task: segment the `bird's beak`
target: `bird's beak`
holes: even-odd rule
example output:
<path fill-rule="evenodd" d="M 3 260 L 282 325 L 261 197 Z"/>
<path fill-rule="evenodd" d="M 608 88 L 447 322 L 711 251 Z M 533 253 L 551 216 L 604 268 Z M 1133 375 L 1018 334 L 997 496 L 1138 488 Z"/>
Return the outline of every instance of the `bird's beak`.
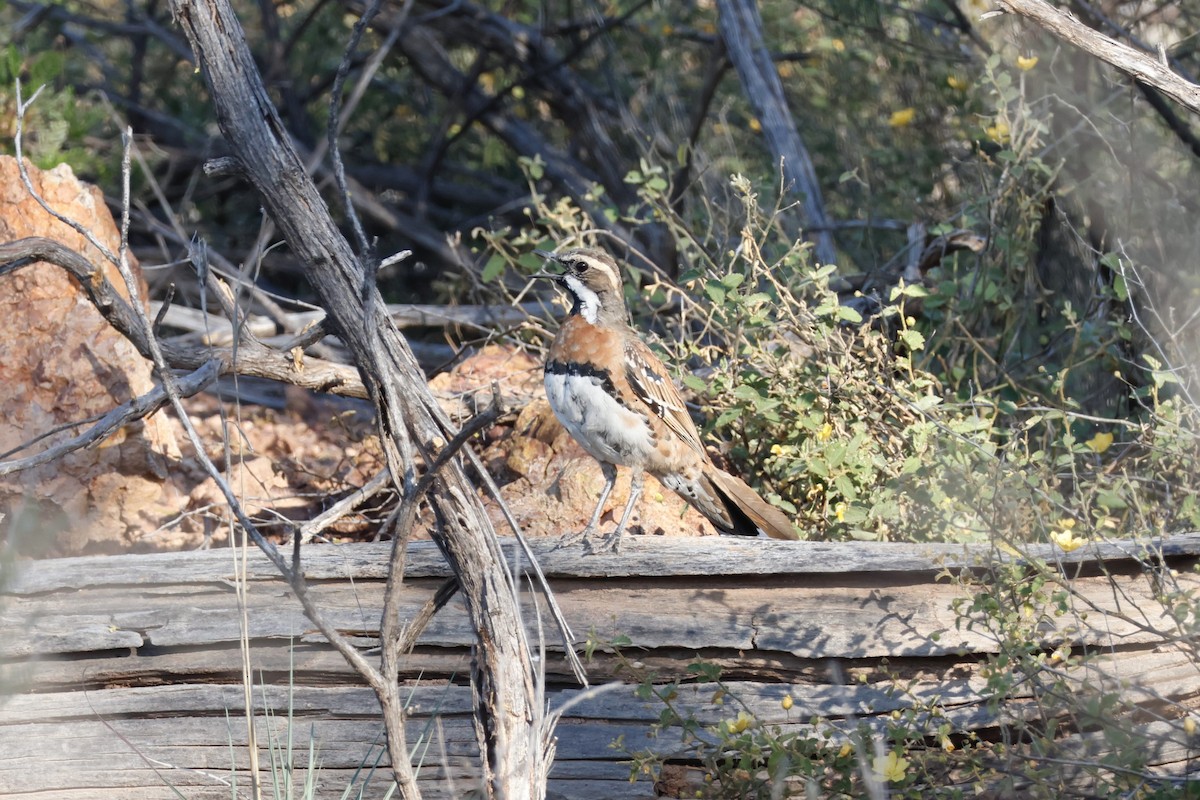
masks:
<path fill-rule="evenodd" d="M 558 273 L 549 272 L 544 269 L 536 273 L 531 274 L 529 277 L 534 278 L 539 278 L 557 280 L 561 279 L 562 275 Z M 550 262 L 558 263 L 558 256 L 554 253 L 542 250 L 535 250 L 534 253 Z"/>

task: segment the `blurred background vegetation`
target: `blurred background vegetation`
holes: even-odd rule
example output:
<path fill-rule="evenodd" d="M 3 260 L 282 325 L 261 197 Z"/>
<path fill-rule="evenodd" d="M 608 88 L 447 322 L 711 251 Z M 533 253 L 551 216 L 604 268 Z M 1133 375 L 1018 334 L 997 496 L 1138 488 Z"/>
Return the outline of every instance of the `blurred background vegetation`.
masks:
<path fill-rule="evenodd" d="M 766 44 L 795 126 L 812 160 L 826 229 L 806 228 L 799 187 L 786 183 L 722 37 L 725 21 L 716 2 L 420 2 L 384 2 L 350 57 L 338 140 L 356 210 L 380 257 L 411 247 L 415 254 L 380 276 L 391 301 L 498 304 L 523 294 L 533 248 L 570 240 L 604 245 L 628 262 L 631 313 L 666 354 L 695 374 L 685 382 L 715 441 L 815 538 L 1052 541 L 1070 549 L 1095 538 L 1198 528 L 1197 451 L 1194 433 L 1200 189 L 1195 174 L 1200 142 L 1185 109 L 1010 16 L 979 20 L 990 7 L 978 2 L 762 2 Z M 311 302 L 296 262 L 263 218 L 257 198 L 237 176 L 206 177 L 202 165 L 225 152 L 201 75 L 163 0 L 40 3 L 11 0 L 0 9 L 0 149 L 12 153 L 18 78 L 26 95 L 47 86 L 25 121 L 25 153 L 42 168 L 65 162 L 114 197 L 119 186 L 120 128 L 129 123 L 136 136 L 134 240 L 152 287 L 180 284 L 176 303 L 200 304 L 182 261 L 193 236 L 263 289 Z M 242 22 L 285 125 L 342 219 L 326 150 L 331 94 L 350 34 L 368 5 L 356 0 L 239 3 Z M 1200 72 L 1194 34 L 1200 9 L 1187 3 L 1073 3 L 1070 9 L 1084 23 L 1135 46 L 1161 42 L 1174 69 L 1186 76 Z M 532 323 L 487 337 L 538 349 L 551 323 Z M 820 264 L 808 239 L 831 235 L 837 263 Z M 465 333 L 452 343 L 459 354 L 480 341 Z"/>

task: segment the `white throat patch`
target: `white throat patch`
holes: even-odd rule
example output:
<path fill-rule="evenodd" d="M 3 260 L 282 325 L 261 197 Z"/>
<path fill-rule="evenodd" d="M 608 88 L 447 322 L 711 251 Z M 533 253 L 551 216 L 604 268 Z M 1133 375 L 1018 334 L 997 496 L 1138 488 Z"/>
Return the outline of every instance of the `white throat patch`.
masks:
<path fill-rule="evenodd" d="M 588 323 L 595 324 L 600 306 L 600 300 L 597 294 L 585 285 L 574 275 L 568 274 L 563 276 L 563 280 L 574 297 L 578 301 L 580 313 Z"/>

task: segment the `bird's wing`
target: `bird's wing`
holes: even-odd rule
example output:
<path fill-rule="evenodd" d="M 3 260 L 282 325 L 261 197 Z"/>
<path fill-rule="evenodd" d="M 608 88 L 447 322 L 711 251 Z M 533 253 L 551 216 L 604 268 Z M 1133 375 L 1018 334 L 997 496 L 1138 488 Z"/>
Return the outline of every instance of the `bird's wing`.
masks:
<path fill-rule="evenodd" d="M 706 454 L 698 432 L 679 393 L 670 378 L 665 367 L 645 343 L 631 335 L 626 342 L 626 377 L 635 394 L 677 436 L 700 454 Z"/>

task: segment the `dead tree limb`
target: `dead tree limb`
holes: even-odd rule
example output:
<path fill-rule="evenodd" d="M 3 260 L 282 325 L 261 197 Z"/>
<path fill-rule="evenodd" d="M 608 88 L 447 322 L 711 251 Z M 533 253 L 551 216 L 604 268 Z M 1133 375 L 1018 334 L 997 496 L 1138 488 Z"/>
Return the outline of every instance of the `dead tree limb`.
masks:
<path fill-rule="evenodd" d="M 1113 39 L 1087 26 L 1068 13 L 1055 8 L 1042 0 L 1001 0 L 1000 5 L 1006 10 L 1031 20 L 1061 39 L 1112 65 L 1136 80 L 1152 86 L 1186 107 L 1193 113 L 1200 114 L 1200 87 L 1177 74 L 1162 60 L 1148 53 Z"/>
<path fill-rule="evenodd" d="M 376 406 L 384 448 L 392 474 L 405 496 L 416 489 L 416 464 L 401 456 L 416 449 L 428 464 L 455 434 L 438 424 L 436 405 L 411 352 L 386 315 L 376 286 L 362 286 L 364 269 L 333 220 L 295 151 L 259 75 L 238 20 L 226 0 L 172 0 L 172 8 L 201 64 L 223 133 L 261 197 L 266 208 L 304 267 L 305 275 L 326 304 L 332 326 L 354 354 Z M 542 798 L 554 747 L 535 688 L 535 674 L 516 599 L 516 586 L 490 521 L 457 458 L 439 472 L 429 499 L 438 523 L 434 538 L 458 577 L 469 616 L 478 635 L 473 680 L 477 737 L 481 745 L 485 783 L 491 796 L 509 798 Z M 404 770 L 409 754 L 391 746 L 392 732 L 388 736 L 393 769 Z M 379 695 L 386 715 L 395 715 L 400 697 L 394 692 Z M 393 642 L 384 639 L 385 653 Z"/>
<path fill-rule="evenodd" d="M 836 250 L 820 187 L 811 158 L 798 131 L 788 105 L 781 80 L 765 43 L 761 16 L 755 0 L 718 0 L 719 26 L 729 60 L 733 63 L 748 100 L 761 124 L 768 148 L 776 160 L 781 160 L 785 180 L 802 196 L 805 218 L 803 223 L 815 245 L 817 259 L 824 264 L 836 263 Z"/>
<path fill-rule="evenodd" d="M 0 461 L 0 477 L 42 465 L 62 457 L 73 451 L 93 446 L 121 428 L 133 422 L 147 418 L 169 403 L 169 399 L 163 386 L 157 386 L 150 391 L 118 406 L 106 414 L 85 432 L 25 458 L 8 461 Z M 177 387 L 180 397 L 189 397 L 203 390 L 217 379 L 219 363 L 213 359 L 186 377 L 178 379 Z"/>
<path fill-rule="evenodd" d="M 214 360 L 220 364 L 220 375 L 236 373 L 241 375 L 266 378 L 310 389 L 365 399 L 367 393 L 359 375 L 352 367 L 319 359 L 305 358 L 298 363 L 290 354 L 264 346 L 253 339 L 245 338 L 235 348 L 181 345 L 166 341 L 160 342 L 167 364 L 177 369 L 196 370 Z M 130 341 L 143 357 L 150 358 L 150 347 L 146 333 L 137 321 L 133 309 L 98 268 L 81 255 L 50 239 L 31 237 L 0 245 L 0 276 L 39 261 L 53 264 L 67 271 L 80 285 L 109 324 Z"/>

